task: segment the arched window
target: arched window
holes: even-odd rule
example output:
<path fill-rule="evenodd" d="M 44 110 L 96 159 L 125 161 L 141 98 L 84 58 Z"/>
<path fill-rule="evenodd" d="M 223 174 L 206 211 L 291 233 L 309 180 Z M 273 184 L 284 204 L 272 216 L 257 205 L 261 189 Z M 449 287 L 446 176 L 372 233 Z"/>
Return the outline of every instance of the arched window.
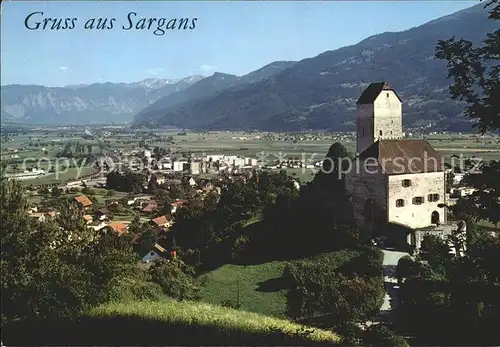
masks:
<path fill-rule="evenodd" d="M 382 136 L 382 130 L 380 130 L 379 133 L 380 136 Z"/>

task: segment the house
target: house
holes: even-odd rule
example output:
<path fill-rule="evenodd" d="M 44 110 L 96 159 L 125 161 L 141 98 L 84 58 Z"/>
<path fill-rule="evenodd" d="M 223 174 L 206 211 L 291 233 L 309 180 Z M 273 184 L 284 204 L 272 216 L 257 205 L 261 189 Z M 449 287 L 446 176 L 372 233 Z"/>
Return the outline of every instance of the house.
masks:
<path fill-rule="evenodd" d="M 119 221 L 113 221 L 109 223 L 103 228 L 101 229 L 110 229 L 115 232 L 121 235 L 128 233 L 129 222 Z"/>
<path fill-rule="evenodd" d="M 142 208 L 142 212 L 150 213 L 156 211 L 158 208 L 158 204 L 156 200 L 150 200 L 150 201 L 146 203 L 144 207 Z"/>
<path fill-rule="evenodd" d="M 30 217 L 41 222 L 44 222 L 46 219 L 46 217 L 44 213 L 38 212 L 31 212 L 33 213 L 29 213 L 29 217 Z"/>
<path fill-rule="evenodd" d="M 181 200 L 179 199 L 171 203 L 171 213 L 174 214 L 177 210 L 180 207 L 186 204 L 187 202 L 187 200 Z"/>
<path fill-rule="evenodd" d="M 152 250 L 142 258 L 142 262 L 144 263 L 148 263 L 152 262 L 157 259 L 164 257 L 167 258 L 168 254 L 167 250 L 157 243 L 155 243 Z"/>
<path fill-rule="evenodd" d="M 81 195 L 76 197 L 75 196 L 75 201 L 84 209 L 88 209 L 92 207 L 93 204 L 91 200 L 85 195 Z"/>
<path fill-rule="evenodd" d="M 52 219 L 53 219 L 58 215 L 61 213 L 54 211 L 50 211 L 46 213 L 46 217 Z"/>
<path fill-rule="evenodd" d="M 162 229 L 167 228 L 172 224 L 172 221 L 171 216 L 170 216 L 162 215 L 164 216 L 160 216 L 153 219 L 151 219 L 150 223 L 155 227 Z"/>
<path fill-rule="evenodd" d="M 89 224 L 92 223 L 93 219 L 93 217 L 91 215 L 87 214 L 85 215 L 83 215 L 83 217 L 85 224 Z"/>
<path fill-rule="evenodd" d="M 91 223 L 87 226 L 90 228 L 94 229 L 95 231 L 99 231 L 106 227 L 107 227 L 108 224 L 106 222 L 102 221 L 95 223 Z"/>
<path fill-rule="evenodd" d="M 157 175 L 157 184 L 160 185 L 164 184 L 166 181 L 166 177 L 162 175 Z"/>
<path fill-rule="evenodd" d="M 459 188 L 455 188 L 451 189 L 450 193 L 450 197 L 453 198 L 458 198 L 474 194 L 474 193 L 479 190 L 477 188 L 469 187 L 457 187 Z"/>
<path fill-rule="evenodd" d="M 446 214 L 441 204 L 445 204 L 445 173 L 441 157 L 426 140 L 404 140 L 402 128 L 402 102 L 394 89 L 385 82 L 369 84 L 357 102 L 356 134 L 357 138 L 357 156 L 345 176 L 346 188 L 351 195 L 355 222 L 361 229 L 374 233 L 380 232 L 389 224 L 399 225 L 411 230 L 434 226 L 446 222 Z M 406 236 L 406 242 L 415 245 L 415 234 L 410 230 Z"/>
<path fill-rule="evenodd" d="M 176 172 L 181 172 L 185 171 L 188 165 L 188 161 L 186 160 L 177 160 L 173 162 L 173 171 Z"/>
<path fill-rule="evenodd" d="M 199 192 L 202 193 L 206 193 L 210 192 L 213 188 L 212 182 L 208 179 L 202 179 L 198 182 Z"/>
<path fill-rule="evenodd" d="M 198 175 L 202 172 L 202 168 L 203 168 L 202 162 L 196 161 L 193 161 L 189 162 L 189 173 L 193 175 Z"/>
<path fill-rule="evenodd" d="M 194 187 L 196 184 L 196 182 L 193 177 L 189 176 L 188 176 L 184 178 L 184 181 L 188 183 L 191 187 Z"/>
<path fill-rule="evenodd" d="M 97 219 L 102 221 L 103 220 L 107 219 L 107 214 L 108 214 L 107 210 L 103 209 L 99 209 L 96 211 L 96 215 Z"/>

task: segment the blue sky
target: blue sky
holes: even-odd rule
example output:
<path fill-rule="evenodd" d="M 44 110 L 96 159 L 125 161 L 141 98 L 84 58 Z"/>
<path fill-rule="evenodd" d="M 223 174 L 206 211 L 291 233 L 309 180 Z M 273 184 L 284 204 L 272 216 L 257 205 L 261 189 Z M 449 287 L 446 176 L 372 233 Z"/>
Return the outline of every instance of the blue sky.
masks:
<path fill-rule="evenodd" d="M 101 82 L 130 82 L 150 78 L 180 78 L 194 74 L 211 75 L 215 71 L 239 75 L 247 73 L 276 60 L 299 60 L 317 55 L 325 51 L 356 43 L 369 36 L 388 31 L 401 31 L 479 3 L 478 1 L 421 1 L 385 1 L 315 2 L 311 1 L 251 2 L 228 1 L 212 2 L 96 2 L 2 2 L 1 39 L 1 84 L 37 84 L 51 86 Z M 162 36 L 153 35 L 153 30 L 123 30 L 122 25 L 128 25 L 127 14 L 135 11 L 134 26 L 140 18 L 198 18 L 195 30 L 171 31 Z M 74 30 L 29 30 L 24 26 L 26 15 L 37 11 L 45 14 L 33 17 L 32 24 L 41 18 L 77 18 Z M 96 17 L 116 18 L 113 30 L 84 30 L 86 20 Z"/>

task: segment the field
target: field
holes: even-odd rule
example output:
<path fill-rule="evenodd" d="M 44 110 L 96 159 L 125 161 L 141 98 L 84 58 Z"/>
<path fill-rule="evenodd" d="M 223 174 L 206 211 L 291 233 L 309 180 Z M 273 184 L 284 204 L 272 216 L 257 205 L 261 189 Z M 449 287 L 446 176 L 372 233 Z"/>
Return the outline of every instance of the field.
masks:
<path fill-rule="evenodd" d="M 92 310 L 78 320 L 63 320 L 55 322 L 47 320 L 27 325 L 21 323 L 6 327 L 3 331 L 2 342 L 8 345 L 167 345 L 283 345 L 290 344 L 309 345 L 313 343 L 324 345 L 331 345 L 340 343 L 340 337 L 332 332 L 308 327 L 285 320 L 254 313 L 226 308 L 198 302 L 180 302 L 166 299 L 159 302 L 142 301 L 109 303 Z M 304 336 L 306 328 L 309 333 Z"/>
<path fill-rule="evenodd" d="M 225 265 L 204 275 L 199 278 L 200 282 L 203 283 L 202 300 L 208 303 L 219 305 L 225 301 L 237 302 L 239 295 L 239 300 L 241 305 L 241 309 L 271 316 L 284 317 L 286 310 L 286 299 L 284 289 L 284 285 L 281 280 L 286 261 L 275 261 L 257 265 Z M 327 257 L 331 259 L 338 260 L 338 266 L 342 265 L 339 259 L 349 260 L 355 257 L 358 253 L 351 251 L 339 251 L 318 256 L 321 257 Z"/>

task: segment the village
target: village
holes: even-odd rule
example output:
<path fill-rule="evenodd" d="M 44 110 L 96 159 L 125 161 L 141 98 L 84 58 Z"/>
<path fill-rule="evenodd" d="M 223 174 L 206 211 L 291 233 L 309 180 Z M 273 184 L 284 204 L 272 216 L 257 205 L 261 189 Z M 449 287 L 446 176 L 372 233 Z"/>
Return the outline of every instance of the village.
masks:
<path fill-rule="evenodd" d="M 95 160 L 91 174 L 82 178 L 48 186 L 30 184 L 27 188 L 33 202 L 29 212 L 30 217 L 42 221 L 56 217 L 59 212 L 51 203 L 62 197 L 69 199 L 81 210 L 81 223 L 97 232 L 109 231 L 122 235 L 127 234 L 134 220 L 148 224 L 154 231 L 157 238 L 151 245 L 151 250 L 144 253 L 141 261 L 148 263 L 159 257 L 170 257 L 167 243 L 162 243 L 176 219 L 176 212 L 188 203 L 188 197 L 202 200 L 209 194 L 216 200 L 228 185 L 237 181 L 243 183 L 262 172 L 285 172 L 289 169 L 296 169 L 314 174 L 323 167 L 323 160 L 309 160 L 296 156 L 288 158 L 280 153 L 262 153 L 256 157 L 237 155 L 211 154 L 167 155 L 167 150 L 155 146 L 155 149 L 133 150 L 109 149 L 106 155 Z M 477 190 L 462 183 L 466 174 L 480 173 L 482 164 L 473 160 L 475 158 L 468 158 L 461 162 L 457 160 L 444 164 L 446 191 L 443 202 L 450 206 L 454 205 L 459 198 L 472 194 Z M 43 169 L 32 168 L 21 173 L 10 175 L 10 179 L 25 180 L 45 174 Z M 289 174 L 290 181 L 298 191 L 306 183 Z M 440 229 L 447 228 L 447 235 L 457 227 L 441 223 Z M 129 179 L 127 184 L 119 183 Z M 137 236 L 131 242 L 138 242 Z"/>

